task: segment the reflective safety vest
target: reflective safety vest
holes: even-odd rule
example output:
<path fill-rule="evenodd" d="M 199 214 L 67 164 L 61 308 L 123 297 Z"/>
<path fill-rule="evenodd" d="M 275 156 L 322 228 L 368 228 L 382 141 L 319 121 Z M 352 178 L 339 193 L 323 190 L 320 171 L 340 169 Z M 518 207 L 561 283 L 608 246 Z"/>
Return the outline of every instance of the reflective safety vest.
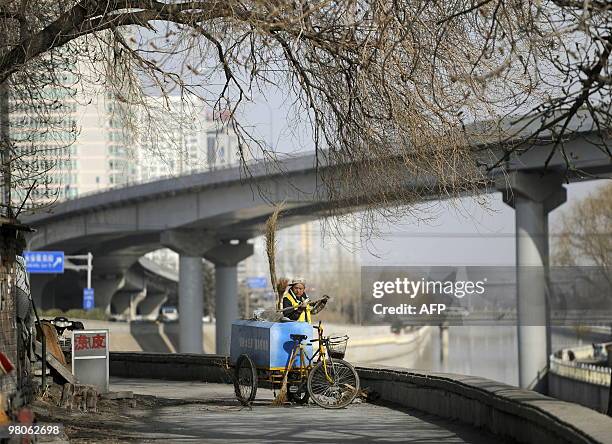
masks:
<path fill-rule="evenodd" d="M 299 317 L 296 321 L 311 323 L 311 308 L 308 304 L 305 309 L 301 312 Z M 300 304 L 292 294 L 288 291 L 284 293 L 283 298 L 288 300 L 294 308 L 297 308 Z"/>

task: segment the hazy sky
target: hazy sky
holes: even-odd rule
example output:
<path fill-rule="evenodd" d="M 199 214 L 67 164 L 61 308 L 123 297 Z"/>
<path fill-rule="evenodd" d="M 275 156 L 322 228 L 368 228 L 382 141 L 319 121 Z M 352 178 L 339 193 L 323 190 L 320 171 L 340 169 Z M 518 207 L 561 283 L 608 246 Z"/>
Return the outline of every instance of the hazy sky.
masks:
<path fill-rule="evenodd" d="M 484 208 L 470 198 L 461 199 L 454 208 L 444 207 L 437 218 L 427 223 L 417 223 L 407 218 L 403 226 L 390 227 L 388 235 L 373 242 L 373 249 L 379 258 L 364 250 L 362 261 L 364 265 L 515 265 L 515 240 L 514 236 L 515 218 L 514 210 L 502 202 L 501 193 L 496 193 L 490 196 L 488 208 Z M 562 212 L 573 202 L 580 200 L 605 182 L 601 180 L 567 185 L 568 193 L 568 201 L 549 215 L 549 232 L 554 233 L 559 225 Z"/>

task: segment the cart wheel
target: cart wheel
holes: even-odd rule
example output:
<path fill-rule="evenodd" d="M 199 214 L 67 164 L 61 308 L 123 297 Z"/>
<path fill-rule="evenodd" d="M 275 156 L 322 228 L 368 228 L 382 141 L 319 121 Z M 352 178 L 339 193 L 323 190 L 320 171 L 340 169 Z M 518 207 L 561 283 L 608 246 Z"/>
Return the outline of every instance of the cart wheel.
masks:
<path fill-rule="evenodd" d="M 326 360 L 325 368 L 322 361 L 317 364 L 311 371 L 308 377 L 307 386 L 310 396 L 316 404 L 323 408 L 334 409 L 343 408 L 350 404 L 359 392 L 360 384 L 359 377 L 353 366 L 347 362 L 341 359 Z M 327 371 L 327 376 L 325 370 L 326 367 Z"/>
<path fill-rule="evenodd" d="M 257 390 L 257 371 L 252 361 L 247 354 L 243 354 L 238 359 L 235 368 L 234 388 L 237 399 L 244 405 L 249 405 L 255 398 Z"/>
<path fill-rule="evenodd" d="M 302 405 L 303 404 L 307 404 L 309 400 L 310 396 L 310 395 L 306 387 L 302 386 L 298 391 L 299 392 L 294 393 L 290 391 L 288 391 L 288 397 L 289 401 Z"/>

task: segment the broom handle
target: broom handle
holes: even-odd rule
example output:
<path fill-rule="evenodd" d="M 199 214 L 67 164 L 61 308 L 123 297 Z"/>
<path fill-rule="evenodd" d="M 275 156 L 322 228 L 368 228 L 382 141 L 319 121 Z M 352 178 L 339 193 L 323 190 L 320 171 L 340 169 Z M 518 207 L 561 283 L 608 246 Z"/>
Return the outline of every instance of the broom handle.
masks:
<path fill-rule="evenodd" d="M 297 355 L 296 350 L 297 352 L 297 347 L 293 347 L 292 353 L 289 360 L 289 363 L 285 371 L 282 384 L 286 384 L 288 377 L 289 372 L 293 365 L 294 360 Z"/>

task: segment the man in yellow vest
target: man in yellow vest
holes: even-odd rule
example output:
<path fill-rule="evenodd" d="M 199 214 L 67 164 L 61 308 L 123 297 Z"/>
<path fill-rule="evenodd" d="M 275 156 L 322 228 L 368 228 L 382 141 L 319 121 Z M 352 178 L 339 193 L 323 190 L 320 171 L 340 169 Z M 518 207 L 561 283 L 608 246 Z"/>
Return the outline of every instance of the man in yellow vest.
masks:
<path fill-rule="evenodd" d="M 295 278 L 290 283 L 283 295 L 282 304 L 283 304 L 282 309 L 284 316 L 294 321 L 306 322 L 311 323 L 311 306 L 308 297 L 305 292 L 305 284 L 303 279 Z"/>

